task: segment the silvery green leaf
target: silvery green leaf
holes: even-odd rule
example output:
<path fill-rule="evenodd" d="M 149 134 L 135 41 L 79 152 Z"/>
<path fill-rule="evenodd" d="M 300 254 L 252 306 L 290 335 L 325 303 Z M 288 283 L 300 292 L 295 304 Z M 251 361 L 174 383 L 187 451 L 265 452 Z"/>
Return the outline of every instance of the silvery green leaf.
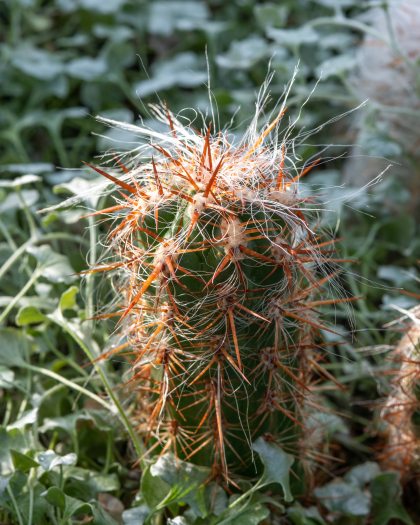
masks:
<path fill-rule="evenodd" d="M 98 148 L 102 151 L 106 150 L 110 148 L 118 149 L 120 151 L 129 151 L 139 145 L 138 135 L 128 130 L 117 128 L 112 128 L 101 134 L 98 138 Z"/>
<path fill-rule="evenodd" d="M 150 509 L 144 504 L 125 511 L 122 513 L 123 525 L 143 525 L 150 514 Z"/>
<path fill-rule="evenodd" d="M 38 414 L 38 408 L 34 408 L 32 409 L 24 412 L 19 418 L 19 419 L 7 426 L 7 430 L 17 429 L 21 429 L 25 427 L 27 425 L 32 425 L 36 422 Z"/>
<path fill-rule="evenodd" d="M 340 480 L 329 483 L 322 487 L 316 488 L 314 492 L 318 500 L 331 512 L 337 512 L 349 516 L 367 516 L 370 511 L 370 505 L 371 499 L 370 494 L 366 491 L 362 491 L 357 485 Z"/>
<path fill-rule="evenodd" d="M 0 329 L 0 345 L 1 349 L 0 354 L 0 364 L 7 367 L 21 366 L 24 365 L 26 357 L 29 351 L 29 340 L 22 331 L 9 328 Z"/>
<path fill-rule="evenodd" d="M 79 421 L 92 421 L 93 417 L 89 413 L 85 412 L 78 411 L 65 415 L 52 418 L 46 418 L 44 419 L 41 427 L 39 428 L 40 432 L 45 432 L 59 428 L 69 433 L 74 435 L 76 431 L 76 426 Z"/>
<path fill-rule="evenodd" d="M 297 503 L 291 507 L 287 508 L 287 516 L 290 518 L 294 525 L 326 525 L 326 524 L 319 512 L 317 508 L 314 506 L 306 508 L 301 506 L 299 503 Z"/>
<path fill-rule="evenodd" d="M 209 469 L 192 464 L 178 459 L 171 454 L 166 454 L 158 459 L 155 463 L 150 466 L 148 486 L 148 492 L 153 491 L 153 478 L 157 478 L 166 484 L 167 492 L 163 500 L 156 505 L 156 509 L 161 509 L 175 502 L 186 502 L 197 517 L 205 517 L 208 513 L 207 504 L 205 496 L 205 483 L 209 476 Z M 157 487 L 162 493 L 165 489 L 165 487 L 161 484 Z"/>
<path fill-rule="evenodd" d="M 75 273 L 68 260 L 67 257 L 59 253 L 53 251 L 49 245 L 42 245 L 40 246 L 30 246 L 26 249 L 28 253 L 35 257 L 39 264 L 39 269 L 41 272 L 42 277 L 53 283 L 64 282 L 72 282 L 75 278 Z"/>
<path fill-rule="evenodd" d="M 284 29 L 268 28 L 266 32 L 268 37 L 272 38 L 276 43 L 283 45 L 287 47 L 297 47 L 304 44 L 310 44 L 314 43 L 318 41 L 320 37 L 318 33 L 312 28 L 308 26 L 304 26 L 297 29 Z"/>
<path fill-rule="evenodd" d="M 263 4 L 254 6 L 254 11 L 257 21 L 262 28 L 271 27 L 281 27 L 285 25 L 290 10 L 288 6 L 284 5 L 280 5 L 270 2 L 264 2 Z"/>
<path fill-rule="evenodd" d="M 95 175 L 88 179 L 79 177 L 75 177 L 70 181 L 54 186 L 53 191 L 58 194 L 65 193 L 70 193 L 75 196 L 77 196 L 89 203 L 94 209 L 96 205 L 101 193 L 109 183 L 109 181 L 103 177 L 98 177 L 95 171 Z"/>
<path fill-rule="evenodd" d="M 293 500 L 293 497 L 290 490 L 290 470 L 294 460 L 293 456 L 283 451 L 280 447 L 273 443 L 268 442 L 260 436 L 253 444 L 252 448 L 258 453 L 264 466 L 264 472 L 262 478 L 263 484 L 279 483 L 283 489 L 285 501 L 289 502 Z"/>
<path fill-rule="evenodd" d="M 0 212 L 4 212 L 3 213 L 18 209 L 22 209 L 24 205 L 22 202 L 22 199 L 24 201 L 26 206 L 29 207 L 33 206 L 39 199 L 40 193 L 36 190 L 20 190 L 20 196 L 15 193 L 9 193 L 4 200 L 0 202 Z"/>
<path fill-rule="evenodd" d="M 145 97 L 158 91 L 171 88 L 176 86 L 183 87 L 195 87 L 207 81 L 207 74 L 205 64 L 193 53 L 187 52 L 185 53 L 180 53 L 170 60 L 158 62 L 155 66 L 151 78 L 140 82 L 136 85 L 135 90 L 136 95 L 140 97 Z"/>
<path fill-rule="evenodd" d="M 315 2 L 321 5 L 329 8 L 334 9 L 337 7 L 345 8 L 346 7 L 356 6 L 359 5 L 360 1 L 358 0 L 315 0 Z"/>
<path fill-rule="evenodd" d="M 9 389 L 13 387 L 14 385 L 15 373 L 10 369 L 2 365 L 0 365 L 0 388 L 5 389 Z"/>
<path fill-rule="evenodd" d="M 233 500 L 226 511 L 218 517 L 217 521 L 213 522 L 216 524 L 225 525 L 258 525 L 269 517 L 270 513 L 268 507 L 264 503 L 264 499 L 259 493 L 254 493 L 251 498 L 248 499 L 241 504 L 236 505 Z"/>
<path fill-rule="evenodd" d="M 189 525 L 192 523 L 183 516 L 178 516 L 176 517 L 167 521 L 168 525 Z"/>
<path fill-rule="evenodd" d="M 82 8 L 88 10 L 102 14 L 110 14 L 118 12 L 125 4 L 126 0 L 105 0 L 107 1 L 99 0 L 77 0 L 78 5 Z"/>
<path fill-rule="evenodd" d="M 130 39 L 133 35 L 133 30 L 126 26 L 111 26 L 100 24 L 96 24 L 93 28 L 93 32 L 97 37 L 111 39 L 115 41 L 122 42 Z"/>
<path fill-rule="evenodd" d="M 45 471 L 49 471 L 56 467 L 61 465 L 66 466 L 72 466 L 76 464 L 77 460 L 77 455 L 74 453 L 70 453 L 66 455 L 62 456 L 58 455 L 52 450 L 49 450 L 42 452 L 37 455 L 37 460 L 40 465 Z"/>
<path fill-rule="evenodd" d="M 0 172 L 5 172 L 23 174 L 37 174 L 50 172 L 54 169 L 54 165 L 49 163 L 39 162 L 41 163 L 25 163 L 5 164 L 0 167 Z"/>
<path fill-rule="evenodd" d="M 43 180 L 39 176 L 32 174 L 26 174 L 16 178 L 12 180 L 0 180 L 0 187 L 11 188 L 19 188 L 27 184 L 31 184 L 38 181 Z"/>
<path fill-rule="evenodd" d="M 101 58 L 96 59 L 88 57 L 83 57 L 75 59 L 68 63 L 66 67 L 66 71 L 73 77 L 79 79 L 87 81 L 91 81 L 101 77 L 107 72 L 107 64 L 105 60 Z"/>
<path fill-rule="evenodd" d="M 358 465 L 347 472 L 344 478 L 347 482 L 353 483 L 361 488 L 362 488 L 373 479 L 381 472 L 379 467 L 377 463 L 373 462 L 365 462 L 364 464 Z"/>
<path fill-rule="evenodd" d="M 209 16 L 209 12 L 205 3 L 199 0 L 193 1 L 189 0 L 179 1 L 155 1 L 150 6 L 148 26 L 150 33 L 168 36 L 176 29 L 181 28 L 178 26 L 188 23 L 188 27 L 192 29 L 197 25 L 200 29 Z"/>
<path fill-rule="evenodd" d="M 257 36 L 251 36 L 243 40 L 232 42 L 227 52 L 216 57 L 216 61 L 219 66 L 228 69 L 249 69 L 262 59 L 267 57 L 270 53 L 271 49 L 265 40 Z"/>
<path fill-rule="evenodd" d="M 354 55 L 347 54 L 343 54 L 328 59 L 320 64 L 316 69 L 316 74 L 324 79 L 326 79 L 330 77 L 339 75 L 345 72 L 354 68 L 356 61 Z"/>
<path fill-rule="evenodd" d="M 52 53 L 27 45 L 22 45 L 13 51 L 11 58 L 11 62 L 14 67 L 29 76 L 43 81 L 52 80 L 62 73 L 64 68 L 63 64 L 59 59 L 57 53 Z"/>

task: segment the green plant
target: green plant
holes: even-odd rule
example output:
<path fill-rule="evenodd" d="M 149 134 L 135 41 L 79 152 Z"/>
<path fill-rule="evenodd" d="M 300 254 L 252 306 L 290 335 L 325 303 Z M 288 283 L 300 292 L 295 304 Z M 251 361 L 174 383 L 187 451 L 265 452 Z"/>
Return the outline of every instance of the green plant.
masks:
<path fill-rule="evenodd" d="M 109 349 L 102 358 L 122 353 L 130 357 L 132 369 L 131 386 L 138 394 L 138 429 L 150 451 L 171 452 L 184 459 L 213 467 L 213 477 L 232 481 L 231 472 L 253 473 L 250 444 L 259 437 L 279 442 L 291 454 L 300 455 L 305 447 L 306 422 L 311 409 L 319 410 L 313 391 L 313 381 L 329 375 L 321 366 L 326 354 L 318 332 L 332 330 L 319 319 L 319 307 L 350 300 L 331 297 L 326 288 L 334 282 L 336 260 L 332 254 L 333 240 L 321 240 L 312 217 L 313 199 L 302 194 L 299 180 L 320 161 L 312 160 L 298 167 L 299 160 L 294 156 L 293 121 L 280 132 L 286 110 L 284 99 L 274 119 L 258 133 L 258 121 L 266 95 L 266 85 L 257 102 L 257 113 L 243 139 L 235 146 L 227 132 L 211 133 L 211 124 L 203 124 L 203 131 L 195 131 L 193 123 L 185 125 L 165 107 L 151 107 L 157 118 L 168 126 L 168 133 L 161 133 L 142 127 L 129 127 L 147 141 L 115 164 L 124 174 L 120 179 L 109 169 L 90 166 L 113 183 L 118 192 L 112 205 L 93 214 L 111 218 L 114 226 L 107 238 L 105 257 L 90 273 L 114 271 L 117 276 L 118 303 L 115 314 L 119 319 L 121 341 Z M 108 125 L 127 126 L 103 118 Z M 313 298 L 322 288 L 322 299 Z"/>

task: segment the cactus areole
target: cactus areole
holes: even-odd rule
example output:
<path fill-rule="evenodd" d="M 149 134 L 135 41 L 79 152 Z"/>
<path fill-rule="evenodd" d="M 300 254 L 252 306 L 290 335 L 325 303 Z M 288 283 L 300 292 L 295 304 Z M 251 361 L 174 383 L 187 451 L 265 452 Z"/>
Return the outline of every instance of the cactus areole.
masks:
<path fill-rule="evenodd" d="M 109 125 L 127 127 L 139 135 L 139 148 L 117 159 L 113 168 L 90 166 L 112 182 L 114 187 L 112 206 L 94 213 L 113 220 L 107 240 L 106 258 L 90 272 L 115 272 L 117 276 L 118 306 L 120 343 L 103 354 L 105 358 L 120 352 L 127 355 L 132 367 L 131 386 L 138 394 L 138 412 L 133 416 L 149 451 L 155 454 L 171 452 L 183 459 L 212 467 L 214 475 L 229 480 L 234 473 L 250 472 L 251 443 L 260 436 L 277 441 L 288 452 L 299 454 L 314 385 L 324 372 L 321 365 L 325 353 L 318 341 L 320 330 L 329 330 L 319 318 L 318 306 L 338 302 L 326 294 L 334 276 L 331 240 L 322 240 L 314 228 L 314 201 L 301 195 L 301 178 L 318 162 L 296 160 L 291 135 L 293 124 L 285 125 L 286 109 L 284 103 L 258 132 L 258 112 L 243 138 L 235 145 L 226 131 L 212 132 L 212 124 L 205 124 L 198 131 L 195 124 L 185 124 L 164 106 L 151 106 L 156 118 L 167 125 L 167 133 L 103 120 Z M 324 294 L 320 301 L 314 296 L 322 289 Z"/>

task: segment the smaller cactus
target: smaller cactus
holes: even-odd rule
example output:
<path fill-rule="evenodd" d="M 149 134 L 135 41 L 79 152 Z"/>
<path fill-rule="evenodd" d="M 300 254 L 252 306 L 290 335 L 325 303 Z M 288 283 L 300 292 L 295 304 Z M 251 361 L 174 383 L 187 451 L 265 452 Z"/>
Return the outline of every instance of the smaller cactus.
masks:
<path fill-rule="evenodd" d="M 278 440 L 287 451 L 298 455 L 307 412 L 320 406 L 311 406 L 315 383 L 328 375 L 321 366 L 326 354 L 318 334 L 320 330 L 331 330 L 320 320 L 319 307 L 349 300 L 331 297 L 338 259 L 333 258 L 333 239 L 322 240 L 310 219 L 316 209 L 312 199 L 301 194 L 300 181 L 319 161 L 309 161 L 300 167 L 291 135 L 295 122 L 280 131 L 286 110 L 284 101 L 274 119 L 258 133 L 258 120 L 266 94 L 263 88 L 257 107 L 257 113 L 244 137 L 235 146 L 227 131 L 212 133 L 211 123 L 198 132 L 191 123 L 185 125 L 164 106 L 150 106 L 156 118 L 168 126 L 168 134 L 103 119 L 106 124 L 128 128 L 138 134 L 143 142 L 134 151 L 117 161 L 121 177 L 108 168 L 91 167 L 112 182 L 116 191 L 113 205 L 96 213 L 113 220 L 104 259 L 92 272 L 116 272 L 119 301 L 119 332 L 121 339 L 117 346 L 104 353 L 105 358 L 120 352 L 129 356 L 132 369 L 131 385 L 138 393 L 137 426 L 151 453 L 171 452 L 184 459 L 212 467 L 214 476 L 230 480 L 231 473 L 253 473 L 251 442 L 260 436 Z M 315 296 L 322 288 L 323 297 L 317 300 Z"/>
<path fill-rule="evenodd" d="M 384 467 L 399 472 L 403 481 L 407 481 L 412 473 L 420 469 L 420 440 L 414 419 L 415 413 L 419 411 L 420 405 L 419 397 L 420 375 L 419 363 L 420 359 L 420 307 L 417 307 L 408 312 L 411 322 L 395 350 L 394 356 L 398 364 L 398 369 L 393 379 L 391 391 L 381 411 L 381 416 L 385 422 L 385 434 L 386 440 L 385 445 L 380 455 L 381 462 Z"/>

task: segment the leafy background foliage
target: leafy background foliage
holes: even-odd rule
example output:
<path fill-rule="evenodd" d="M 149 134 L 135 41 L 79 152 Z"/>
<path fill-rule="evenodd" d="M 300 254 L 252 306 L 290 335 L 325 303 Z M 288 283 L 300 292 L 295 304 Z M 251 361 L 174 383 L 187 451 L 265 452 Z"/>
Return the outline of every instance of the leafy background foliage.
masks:
<path fill-rule="evenodd" d="M 174 110 L 208 107 L 207 63 L 221 127 L 234 120 L 234 132 L 239 134 L 250 118 L 257 90 L 266 78 L 269 62 L 276 74 L 271 87 L 273 100 L 280 96 L 298 61 L 300 70 L 288 108 L 293 115 L 312 92 L 300 120 L 301 127 L 314 127 L 362 103 L 361 94 L 354 83 L 357 47 L 371 27 L 362 15 L 375 4 L 387 10 L 387 2 L 340 0 L 284 0 L 280 2 L 201 0 L 156 1 L 136 0 L 1 0 L 0 5 L 0 97 L 0 266 L 1 285 L 0 418 L 0 522 L 9 524 L 125 523 L 224 524 L 293 523 L 297 525 L 387 523 L 393 519 L 409 524 L 415 520 L 412 487 L 402 496 L 397 474 L 380 471 L 374 456 L 378 446 L 375 402 L 387 393 L 390 364 L 387 354 L 397 335 L 382 325 L 395 316 L 392 306 L 408 310 L 416 299 L 400 292 L 402 288 L 415 292 L 420 245 L 413 208 L 402 172 L 408 161 L 403 138 L 389 136 L 380 121 L 385 109 L 371 100 L 365 107 L 319 132 L 319 144 L 337 144 L 328 153 L 337 158 L 313 173 L 308 180 L 314 191 L 327 186 L 330 212 L 321 217 L 325 227 L 342 236 L 341 252 L 358 260 L 343 276 L 343 287 L 361 299 L 354 306 L 355 338 L 349 334 L 348 312 L 340 308 L 333 312 L 345 342 L 333 347 L 327 366 L 346 388 L 330 390 L 325 396 L 340 414 L 327 423 L 329 438 L 338 442 L 340 462 L 317 480 L 317 488 L 303 501 L 290 504 L 289 462 L 282 451 L 257 442 L 255 449 L 266 469 L 261 479 L 243 485 L 244 495 L 229 495 L 216 484 L 203 485 L 207 472 L 166 456 L 140 473 L 135 461 L 142 447 L 127 416 L 134 400 L 122 385 L 124 363 L 91 364 L 112 335 L 112 322 L 90 320 L 98 308 L 112 297 L 109 283 L 90 276 L 81 280 L 78 273 L 98 259 L 102 227 L 83 217 L 85 209 L 63 209 L 40 215 L 38 211 L 88 187 L 95 177 L 79 166 L 110 147 L 132 149 L 135 135 L 103 127 L 92 118 L 96 114 L 130 122 L 149 118 L 146 103 L 157 101 L 158 95 Z M 341 187 L 347 164 L 346 156 L 359 153 L 386 157 L 397 162 L 380 184 L 361 191 Z M 317 151 L 313 145 L 303 146 L 303 156 Z M 96 199 L 84 203 L 89 209 L 100 205 Z"/>

